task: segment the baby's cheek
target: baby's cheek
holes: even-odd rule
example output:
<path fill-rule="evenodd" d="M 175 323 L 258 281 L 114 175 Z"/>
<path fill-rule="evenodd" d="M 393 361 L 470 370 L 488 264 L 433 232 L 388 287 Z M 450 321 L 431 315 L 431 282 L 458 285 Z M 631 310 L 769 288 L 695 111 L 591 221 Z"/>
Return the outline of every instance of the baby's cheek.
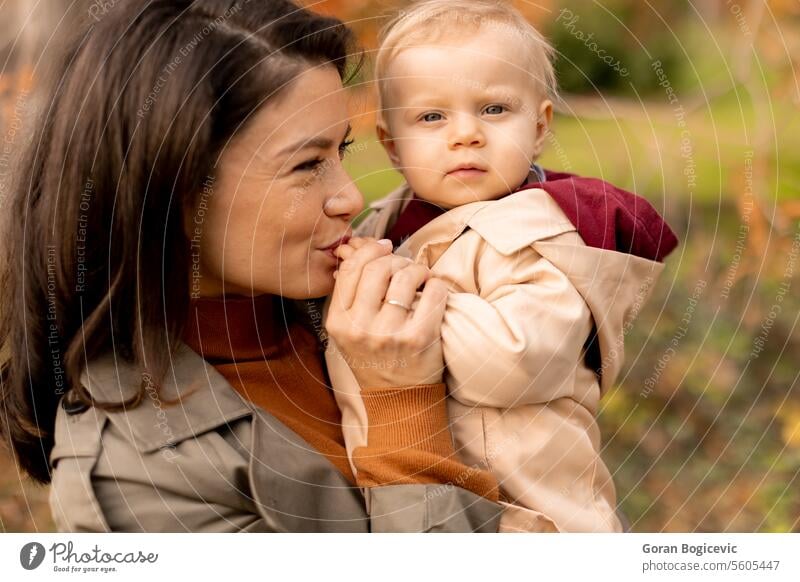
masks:
<path fill-rule="evenodd" d="M 529 160 L 519 153 L 515 155 L 508 156 L 504 162 L 501 179 L 502 177 L 504 184 L 508 184 L 507 188 L 515 189 L 525 181 L 530 171 L 530 163 L 534 160 Z"/>

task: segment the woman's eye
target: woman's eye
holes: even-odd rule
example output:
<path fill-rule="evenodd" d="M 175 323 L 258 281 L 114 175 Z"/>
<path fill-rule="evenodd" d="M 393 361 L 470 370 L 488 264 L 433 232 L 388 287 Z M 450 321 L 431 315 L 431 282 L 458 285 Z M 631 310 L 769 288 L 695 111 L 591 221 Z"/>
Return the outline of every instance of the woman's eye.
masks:
<path fill-rule="evenodd" d="M 340 160 L 343 160 L 349 150 L 350 146 L 354 143 L 355 139 L 347 139 L 341 143 L 339 147 L 339 156 Z"/>
<path fill-rule="evenodd" d="M 320 157 L 305 161 L 295 166 L 292 170 L 294 172 L 303 172 L 308 171 L 317 172 L 321 172 L 323 166 L 329 167 L 330 161 L 327 162 Z M 338 154 L 340 161 L 344 158 L 350 146 L 354 143 L 354 139 L 347 139 L 340 144 L 338 150 Z"/>
<path fill-rule="evenodd" d="M 440 121 L 444 117 L 439 113 L 433 112 L 431 113 L 427 113 L 421 117 L 422 121 L 429 123 Z"/>
<path fill-rule="evenodd" d="M 507 110 L 503 105 L 490 105 L 485 108 L 484 112 L 490 115 L 497 115 L 501 114 Z"/>
<path fill-rule="evenodd" d="M 321 164 L 323 160 L 319 158 L 314 158 L 316 159 L 309 160 L 301 163 L 297 165 L 293 168 L 293 171 L 300 171 L 298 172 L 314 170 Z"/>

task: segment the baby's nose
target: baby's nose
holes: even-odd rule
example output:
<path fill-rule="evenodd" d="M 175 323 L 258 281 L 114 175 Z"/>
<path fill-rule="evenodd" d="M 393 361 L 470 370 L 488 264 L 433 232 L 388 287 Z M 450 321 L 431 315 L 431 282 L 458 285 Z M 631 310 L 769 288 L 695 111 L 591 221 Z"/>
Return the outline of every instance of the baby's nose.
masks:
<path fill-rule="evenodd" d="M 466 146 L 471 147 L 482 147 L 485 143 L 485 137 L 482 130 L 480 122 L 474 115 L 463 114 L 455 117 L 452 126 L 452 130 L 449 141 L 451 148 L 462 147 Z"/>

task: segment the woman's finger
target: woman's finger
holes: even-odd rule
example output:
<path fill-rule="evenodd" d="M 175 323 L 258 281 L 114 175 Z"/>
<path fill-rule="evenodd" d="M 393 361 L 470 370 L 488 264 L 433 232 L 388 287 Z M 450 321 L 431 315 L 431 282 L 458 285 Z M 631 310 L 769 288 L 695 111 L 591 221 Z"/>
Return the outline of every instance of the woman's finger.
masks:
<path fill-rule="evenodd" d="M 331 300 L 331 308 L 335 310 L 348 310 L 352 307 L 365 265 L 379 258 L 389 255 L 391 251 L 391 244 L 380 244 L 376 242 L 367 244 L 355 251 L 350 258 L 340 264 Z"/>
<path fill-rule="evenodd" d="M 430 270 L 422 265 L 411 263 L 404 268 L 396 272 L 392 277 L 385 296 L 385 301 L 381 309 L 381 313 L 396 316 L 392 319 L 404 320 L 410 315 L 412 305 L 416 297 L 417 289 L 431 277 Z M 388 303 L 392 301 L 399 304 Z"/>
<path fill-rule="evenodd" d="M 407 258 L 391 255 L 373 260 L 363 268 L 362 274 L 351 309 L 357 312 L 362 321 L 369 321 L 377 315 L 382 305 L 393 276 L 413 263 Z"/>

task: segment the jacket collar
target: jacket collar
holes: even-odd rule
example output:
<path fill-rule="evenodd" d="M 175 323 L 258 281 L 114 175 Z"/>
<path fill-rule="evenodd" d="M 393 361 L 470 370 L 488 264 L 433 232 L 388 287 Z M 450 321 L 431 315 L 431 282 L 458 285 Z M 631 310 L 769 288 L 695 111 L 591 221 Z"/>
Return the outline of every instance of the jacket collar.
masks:
<path fill-rule="evenodd" d="M 81 382 L 94 400 L 103 403 L 118 403 L 131 398 L 144 381 L 145 397 L 138 406 L 108 413 L 111 422 L 132 440 L 139 452 L 145 453 L 172 446 L 183 440 L 216 428 L 253 413 L 253 408 L 238 394 L 215 368 L 182 342 L 175 353 L 161 386 L 157 389 L 151 380 L 143 376 L 139 368 L 110 352 L 90 362 L 81 375 Z"/>
<path fill-rule="evenodd" d="M 550 196 L 542 189 L 534 188 L 515 192 L 497 200 L 470 203 L 450 210 L 431 221 L 410 236 L 396 251 L 400 254 L 418 260 L 426 254 L 430 267 L 440 255 L 441 251 L 457 238 L 468 228 L 474 229 L 494 248 L 503 255 L 511 255 L 539 240 L 576 230 L 574 225 Z M 414 195 L 407 184 L 403 184 L 388 195 L 370 204 L 370 208 L 378 214 L 369 236 L 384 236 Z M 526 184 L 546 182 L 545 171 L 539 166 L 533 163 Z"/>
<path fill-rule="evenodd" d="M 449 244 L 469 228 L 473 229 L 495 249 L 503 255 L 511 255 L 537 241 L 575 230 L 574 226 L 551 197 L 542 189 L 535 188 L 520 191 L 495 201 L 474 202 L 452 209 L 430 222 L 406 240 L 402 247 L 409 256 L 416 260 L 424 254 L 428 248 L 444 243 Z"/>

